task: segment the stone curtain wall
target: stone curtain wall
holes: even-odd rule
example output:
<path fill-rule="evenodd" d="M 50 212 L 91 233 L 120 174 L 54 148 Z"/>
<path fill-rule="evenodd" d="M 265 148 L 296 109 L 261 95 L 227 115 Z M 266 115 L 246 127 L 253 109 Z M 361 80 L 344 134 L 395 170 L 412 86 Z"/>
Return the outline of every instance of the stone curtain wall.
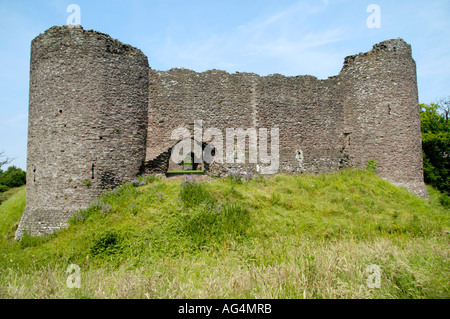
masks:
<path fill-rule="evenodd" d="M 264 77 L 248 73 L 240 73 L 230 74 L 223 71 L 213 70 L 200 73 L 184 69 L 173 69 L 169 71 L 150 71 L 149 126 L 147 142 L 147 161 L 150 170 L 155 167 L 160 170 L 161 165 L 155 165 L 155 161 L 168 161 L 169 149 L 178 142 L 171 139 L 172 131 L 180 126 L 190 130 L 193 137 L 195 120 L 203 120 L 203 130 L 214 127 L 222 132 L 224 142 L 222 146 L 226 149 L 225 137 L 227 128 L 239 129 L 258 128 L 268 128 L 268 151 L 270 155 L 270 133 L 272 128 L 278 128 L 280 136 L 280 164 L 279 171 L 292 173 L 336 171 L 343 163 L 343 155 L 342 148 L 344 144 L 342 131 L 343 121 L 342 109 L 335 101 L 335 79 L 320 81 L 311 76 L 286 77 L 281 75 L 273 75 Z M 249 154 L 246 154 L 246 165 L 234 165 L 226 163 L 210 173 L 225 174 L 228 170 L 234 168 L 243 171 L 256 170 L 256 165 L 249 164 Z"/>
<path fill-rule="evenodd" d="M 17 239 L 21 237 L 25 229 L 33 235 L 51 232 L 66 224 L 69 217 L 78 209 L 87 207 L 93 199 L 103 191 L 130 180 L 137 175 L 144 159 L 147 128 L 148 90 L 148 59 L 140 50 L 121 43 L 102 33 L 64 26 L 54 27 L 32 40 L 31 55 L 29 116 L 27 164 L 27 204 L 16 235 Z"/>
<path fill-rule="evenodd" d="M 346 58 L 343 68 L 339 75 L 323 80 L 310 76 L 287 77 L 278 74 L 261 77 L 255 74 L 243 73 L 230 74 L 226 72 L 214 70 L 200 73 L 184 69 L 173 69 L 169 71 L 150 71 L 149 128 L 147 142 L 146 162 L 150 173 L 154 167 L 164 168 L 168 166 L 154 164 L 169 159 L 171 148 L 178 142 L 170 139 L 172 131 L 179 127 L 187 127 L 193 133 L 194 120 L 203 120 L 203 128 L 215 127 L 222 131 L 225 138 L 225 128 L 279 128 L 280 138 L 280 163 L 279 172 L 296 173 L 331 172 L 349 166 L 365 168 L 368 160 L 375 159 L 379 176 L 399 186 L 404 186 L 414 193 L 424 197 L 428 196 L 423 180 L 420 125 L 415 62 L 412 58 L 410 46 L 401 39 L 383 41 L 368 52 Z M 255 169 L 255 165 L 248 165 L 248 153 L 245 165 L 221 165 L 220 169 L 211 168 L 211 174 L 225 174 L 231 167 L 243 171 Z"/>
<path fill-rule="evenodd" d="M 147 154 L 146 159 L 147 165 L 151 168 L 160 166 L 152 163 L 161 154 L 170 150 L 178 141 L 170 139 L 173 130 L 180 127 L 184 127 L 191 131 L 192 138 L 194 136 L 194 120 L 202 120 L 203 133 L 209 128 L 216 128 L 221 130 L 225 142 L 226 128 L 249 128 L 254 127 L 254 111 L 251 104 L 254 83 L 258 76 L 253 74 L 243 73 L 229 74 L 224 71 L 212 70 L 200 73 L 185 69 L 173 69 L 169 71 L 150 71 L 149 96 L 149 127 L 147 141 Z M 226 172 L 226 167 L 245 167 L 249 168 L 255 165 L 225 165 L 219 167 L 215 165 L 216 173 L 220 174 Z M 169 160 L 167 155 L 163 160 Z"/>
<path fill-rule="evenodd" d="M 337 171 L 344 163 L 342 128 L 343 124 L 343 117 L 342 110 L 335 98 L 335 79 L 319 80 L 311 76 L 286 77 L 278 74 L 260 78 L 258 97 L 258 122 L 261 127 L 271 128 L 275 126 L 279 127 L 280 137 L 280 172 L 297 173 L 307 172 L 312 173 Z"/>
<path fill-rule="evenodd" d="M 385 41 L 377 45 L 369 52 L 347 57 L 339 75 L 323 80 L 310 76 L 285 77 L 279 74 L 264 76 L 248 73 L 228 73 L 217 69 L 199 73 L 184 69 L 158 71 L 150 69 L 146 57 L 141 51 L 98 32 L 64 26 L 52 28 L 32 40 L 31 57 L 27 172 L 27 205 L 16 235 L 20 239 L 25 229 L 33 235 L 47 233 L 66 225 L 68 218 L 78 210 L 86 207 L 103 191 L 130 180 L 140 173 L 165 173 L 169 168 L 170 151 L 179 140 L 171 140 L 172 130 L 186 127 L 194 138 L 194 121 L 202 120 L 203 133 L 209 128 L 217 128 L 223 135 L 224 157 L 226 129 L 268 128 L 268 150 L 270 154 L 270 130 L 279 128 L 279 172 L 294 173 L 308 173 L 331 172 L 350 166 L 365 168 L 367 161 L 376 159 L 378 176 L 427 198 L 423 177 L 420 124 L 415 62 L 412 58 L 410 46 L 400 39 Z M 231 168 L 242 171 L 257 170 L 257 166 L 249 163 L 248 141 L 247 137 L 246 164 L 202 165 L 208 174 L 225 175 Z"/>

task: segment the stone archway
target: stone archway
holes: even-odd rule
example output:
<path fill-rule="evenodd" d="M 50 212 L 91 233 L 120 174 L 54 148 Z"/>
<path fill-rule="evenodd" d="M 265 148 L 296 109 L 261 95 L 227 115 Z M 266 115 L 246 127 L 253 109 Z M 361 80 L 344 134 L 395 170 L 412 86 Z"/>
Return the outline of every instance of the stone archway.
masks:
<path fill-rule="evenodd" d="M 202 161 L 204 148 L 206 145 L 191 138 L 186 139 L 178 141 L 170 150 L 170 154 L 172 155 L 172 151 L 175 146 L 180 142 L 184 141 L 190 143 L 191 149 L 192 151 L 184 157 L 181 163 L 175 163 L 172 158 L 172 156 L 169 157 L 167 171 L 170 172 L 195 171 L 205 171 L 206 162 Z M 201 155 L 195 153 L 194 149 L 201 149 Z"/>
<path fill-rule="evenodd" d="M 167 172 L 177 172 L 181 173 L 187 171 L 193 172 L 196 171 L 200 173 L 208 173 L 210 165 L 204 161 L 204 158 L 201 160 L 194 155 L 196 154 L 192 151 L 189 155 L 191 158 L 191 163 L 187 164 L 186 159 L 180 163 L 173 162 L 171 157 L 173 148 L 183 140 L 179 140 L 172 145 L 167 151 L 161 153 L 156 157 L 153 160 L 145 162 L 142 169 L 141 168 L 141 173 L 152 174 L 167 174 Z M 201 146 L 202 153 L 202 157 L 207 144 L 198 142 L 191 138 L 189 138 L 191 141 L 191 149 L 194 150 L 194 143 L 197 143 L 197 148 Z"/>

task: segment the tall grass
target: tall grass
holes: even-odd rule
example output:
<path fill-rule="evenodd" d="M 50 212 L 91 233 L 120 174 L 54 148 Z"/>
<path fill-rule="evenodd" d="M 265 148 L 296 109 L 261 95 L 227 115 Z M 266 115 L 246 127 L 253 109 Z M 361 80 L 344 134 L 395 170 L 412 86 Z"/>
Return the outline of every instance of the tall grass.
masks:
<path fill-rule="evenodd" d="M 11 189 L 4 193 L 3 194 L 5 200 L 0 203 L 0 234 L 9 238 L 14 238 L 14 233 L 19 223 L 20 218 L 25 208 L 26 201 L 26 197 L 25 186 L 20 187 Z"/>
<path fill-rule="evenodd" d="M 430 200 L 426 201 L 377 178 L 373 172 L 350 170 L 331 174 L 294 176 L 280 175 L 262 178 L 220 179 L 204 182 L 190 178 L 183 180 L 141 179 L 104 194 L 87 209 L 76 213 L 68 226 L 53 235 L 35 239 L 27 237 L 21 244 L 5 235 L 13 230 L 24 206 L 24 189 L 0 205 L 0 249 L 0 298 L 449 298 L 449 209 L 441 205 L 439 192 L 429 187 Z M 81 266 L 81 289 L 69 289 L 65 283 L 68 275 L 65 271 L 71 263 Z M 381 288 L 373 290 L 367 286 L 367 267 L 374 263 L 382 269 Z"/>

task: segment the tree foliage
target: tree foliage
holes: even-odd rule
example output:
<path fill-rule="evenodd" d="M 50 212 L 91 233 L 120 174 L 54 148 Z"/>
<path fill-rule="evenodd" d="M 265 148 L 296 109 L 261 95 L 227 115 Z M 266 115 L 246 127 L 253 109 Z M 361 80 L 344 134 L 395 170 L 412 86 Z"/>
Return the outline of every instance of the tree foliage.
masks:
<path fill-rule="evenodd" d="M 10 188 L 17 187 L 24 185 L 26 182 L 26 172 L 21 169 L 14 166 L 10 166 L 6 171 L 1 173 L 0 176 L 0 192 L 6 191 Z"/>
<path fill-rule="evenodd" d="M 450 128 L 449 113 L 450 99 L 445 100 L 441 100 L 439 104 L 435 103 L 427 104 L 420 104 L 420 112 L 422 135 L 422 142 L 424 166 L 424 178 L 426 183 L 431 185 L 448 194 L 450 194 Z"/>

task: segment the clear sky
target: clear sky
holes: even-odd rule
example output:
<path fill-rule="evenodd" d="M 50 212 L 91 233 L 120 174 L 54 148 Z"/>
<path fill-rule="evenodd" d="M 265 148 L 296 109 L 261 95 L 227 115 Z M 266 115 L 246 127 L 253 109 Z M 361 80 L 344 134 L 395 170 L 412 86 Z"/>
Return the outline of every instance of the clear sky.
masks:
<path fill-rule="evenodd" d="M 147 55 L 151 68 L 159 70 L 167 70 L 177 66 L 200 71 L 211 69 L 221 69 L 230 72 L 252 72 L 262 75 L 277 73 L 288 75 L 314 75 L 321 79 L 339 74 L 346 56 L 368 51 L 377 43 L 389 39 L 401 37 L 411 45 L 417 66 L 419 97 L 420 103 L 429 103 L 450 95 L 450 0 L 365 1 L 357 0 L 153 0 L 108 1 L 85 0 L 50 0 L 46 1 L 0 0 L 0 148 L 10 157 L 17 158 L 10 164 L 26 169 L 26 158 L 30 45 L 32 39 L 53 25 L 65 25 L 70 14 L 65 11 L 69 4 L 77 4 L 81 10 L 81 24 L 84 29 L 94 29 L 142 50 Z M 380 10 L 380 28 L 369 28 L 367 21 L 374 11 L 366 12 L 369 4 L 377 4 Z"/>

